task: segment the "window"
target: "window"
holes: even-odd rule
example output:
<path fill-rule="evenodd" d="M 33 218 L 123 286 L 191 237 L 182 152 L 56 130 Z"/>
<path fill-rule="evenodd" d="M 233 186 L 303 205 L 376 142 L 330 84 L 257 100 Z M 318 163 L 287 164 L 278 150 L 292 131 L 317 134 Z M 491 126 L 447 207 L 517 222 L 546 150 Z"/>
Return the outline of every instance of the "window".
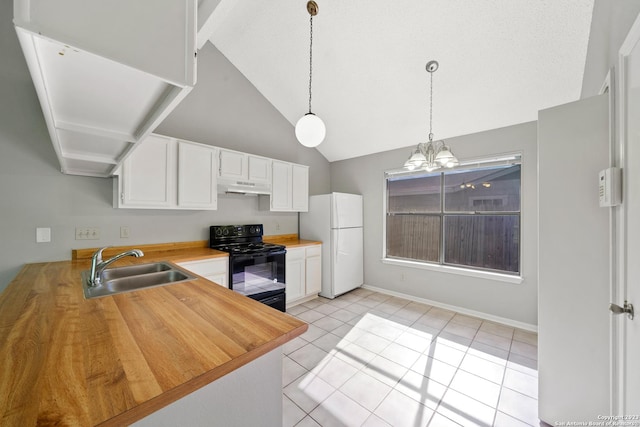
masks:
<path fill-rule="evenodd" d="M 519 157 L 514 161 L 494 161 L 433 173 L 405 173 L 386 176 L 387 199 L 386 210 L 386 257 L 506 273 L 515 275 L 520 273 L 520 220 L 521 166 Z"/>

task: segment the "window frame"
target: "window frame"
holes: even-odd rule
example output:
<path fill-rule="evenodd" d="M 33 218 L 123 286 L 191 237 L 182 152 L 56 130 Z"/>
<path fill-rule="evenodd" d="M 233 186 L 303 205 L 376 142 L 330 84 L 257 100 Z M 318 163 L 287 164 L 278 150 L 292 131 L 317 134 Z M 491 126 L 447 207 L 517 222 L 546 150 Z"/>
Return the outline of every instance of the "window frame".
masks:
<path fill-rule="evenodd" d="M 424 215 L 437 216 L 441 220 L 440 237 L 439 260 L 435 262 L 392 257 L 387 256 L 387 219 L 388 195 L 387 190 L 388 178 L 395 176 L 403 176 L 422 175 L 425 171 L 408 171 L 404 169 L 394 169 L 385 171 L 382 178 L 383 207 L 382 212 L 382 236 L 383 240 L 381 261 L 385 264 L 429 270 L 444 273 L 490 279 L 510 283 L 519 284 L 523 282 L 523 202 L 524 198 L 523 191 L 524 165 L 522 152 L 512 152 L 498 155 L 486 156 L 467 160 L 451 170 L 465 170 L 493 166 L 521 164 L 520 187 L 520 207 L 517 212 L 509 211 L 457 211 L 445 212 L 444 208 L 445 198 L 441 194 L 440 201 L 441 207 L 439 212 L 424 213 Z M 513 216 L 517 215 L 519 219 L 518 242 L 518 260 L 519 272 L 515 273 L 478 267 L 453 264 L 444 262 L 446 244 L 445 239 L 445 217 L 453 215 L 478 216 L 497 216 L 506 214 Z M 445 186 L 444 174 L 441 183 L 441 193 Z"/>

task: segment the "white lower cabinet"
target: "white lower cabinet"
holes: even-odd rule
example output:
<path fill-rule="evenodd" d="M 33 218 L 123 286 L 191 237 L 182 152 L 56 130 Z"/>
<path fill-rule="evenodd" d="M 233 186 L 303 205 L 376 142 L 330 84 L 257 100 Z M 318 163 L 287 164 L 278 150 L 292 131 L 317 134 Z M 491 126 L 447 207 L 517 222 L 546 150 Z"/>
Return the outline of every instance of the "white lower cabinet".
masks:
<path fill-rule="evenodd" d="M 286 296 L 287 304 L 304 296 L 306 279 L 305 266 L 305 248 L 293 248 L 291 249 L 287 249 L 286 256 L 286 267 L 285 271 L 286 291 Z"/>
<path fill-rule="evenodd" d="M 287 304 L 294 304 L 302 302 L 317 296 L 321 289 L 321 245 L 313 245 L 311 246 L 299 247 L 287 249 L 286 258 L 286 296 Z"/>
<path fill-rule="evenodd" d="M 312 246 L 306 247 L 306 255 L 305 264 L 306 270 L 305 274 L 306 282 L 306 295 L 317 294 L 321 291 L 322 273 L 321 275 L 322 265 L 321 253 L 322 249 L 321 245 L 316 245 Z"/>
<path fill-rule="evenodd" d="M 218 257 L 216 258 L 176 263 L 181 267 L 189 271 L 199 275 L 223 287 L 228 288 L 228 268 L 229 262 L 228 257 Z"/>

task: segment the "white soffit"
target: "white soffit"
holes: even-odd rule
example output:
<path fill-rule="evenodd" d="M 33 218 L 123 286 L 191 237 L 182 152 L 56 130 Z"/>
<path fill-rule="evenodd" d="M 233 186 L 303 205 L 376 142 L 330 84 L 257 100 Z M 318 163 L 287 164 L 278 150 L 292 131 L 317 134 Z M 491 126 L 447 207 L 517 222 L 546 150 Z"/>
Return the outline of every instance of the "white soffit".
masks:
<path fill-rule="evenodd" d="M 538 110 L 579 99 L 585 62 L 594 0 L 418 0 L 395 2 L 374 0 L 360 1 L 317 0 L 320 13 L 313 19 L 313 111 L 325 121 L 328 135 L 318 149 L 330 162 L 412 145 L 428 139 L 429 76 L 424 67 L 431 58 L 440 62 L 440 68 L 434 75 L 434 133 L 436 139 L 448 138 L 536 120 Z M 309 37 L 309 18 L 304 1 L 223 0 L 214 11 L 212 42 L 283 115 L 293 125 L 308 109 Z"/>

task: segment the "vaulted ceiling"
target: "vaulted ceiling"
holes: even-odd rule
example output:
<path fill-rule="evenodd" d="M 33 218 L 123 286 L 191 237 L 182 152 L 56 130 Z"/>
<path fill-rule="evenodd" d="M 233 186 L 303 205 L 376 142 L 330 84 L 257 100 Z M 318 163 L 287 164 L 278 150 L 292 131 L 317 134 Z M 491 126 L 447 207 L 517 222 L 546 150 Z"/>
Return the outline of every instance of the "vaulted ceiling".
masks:
<path fill-rule="evenodd" d="M 441 65 L 434 75 L 433 108 L 433 132 L 438 140 L 536 120 L 538 110 L 579 99 L 585 62 L 594 0 L 406 0 L 402 1 L 360 0 L 317 0 L 319 12 L 313 20 L 313 111 L 325 121 L 328 136 L 318 149 L 330 162 L 412 145 L 427 140 L 429 129 L 429 75 L 425 70 L 426 63 L 434 58 Z M 283 115 L 293 125 L 308 109 L 309 47 L 309 18 L 305 0 L 222 0 L 213 13 L 211 41 Z"/>

